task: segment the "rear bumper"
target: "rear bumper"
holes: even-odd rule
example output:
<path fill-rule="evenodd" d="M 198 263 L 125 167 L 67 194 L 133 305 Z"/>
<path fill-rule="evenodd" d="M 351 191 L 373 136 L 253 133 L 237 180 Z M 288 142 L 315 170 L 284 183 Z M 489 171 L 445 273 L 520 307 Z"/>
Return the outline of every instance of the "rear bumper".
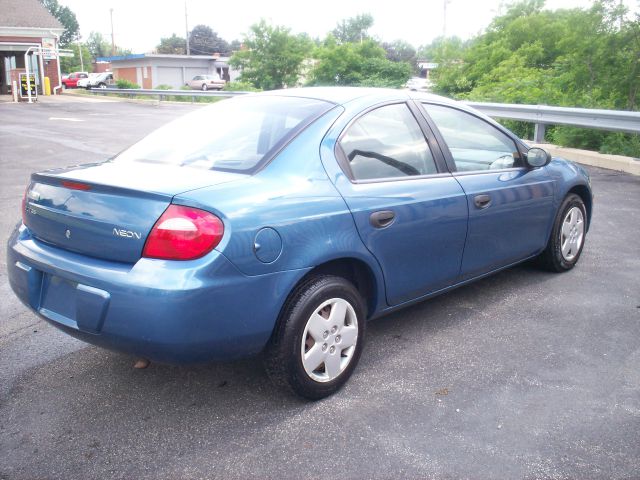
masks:
<path fill-rule="evenodd" d="M 263 348 L 269 338 L 283 302 L 293 285 L 305 272 L 298 270 L 255 276 L 242 275 L 221 253 L 214 251 L 201 259 L 185 262 L 141 259 L 133 265 L 100 260 L 64 251 L 35 240 L 23 225 L 12 233 L 7 246 L 7 267 L 11 287 L 22 302 L 53 325 L 82 340 L 102 347 L 130 353 L 161 362 L 180 363 L 230 359 L 255 354 Z"/>

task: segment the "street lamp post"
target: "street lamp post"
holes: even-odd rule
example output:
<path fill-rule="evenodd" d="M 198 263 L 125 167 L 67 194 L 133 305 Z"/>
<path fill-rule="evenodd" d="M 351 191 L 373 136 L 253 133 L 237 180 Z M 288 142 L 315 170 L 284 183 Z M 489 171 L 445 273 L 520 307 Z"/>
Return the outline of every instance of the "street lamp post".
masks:
<path fill-rule="evenodd" d="M 186 38 L 186 55 L 190 55 L 189 35 L 188 23 L 187 8 L 187 1 L 185 0 L 185 18 Z"/>
<path fill-rule="evenodd" d="M 110 8 L 111 28 L 112 46 L 112 50 L 111 55 L 114 56 L 115 56 L 115 43 L 114 36 L 113 17 L 113 13 L 114 9 L 112 8 Z"/>

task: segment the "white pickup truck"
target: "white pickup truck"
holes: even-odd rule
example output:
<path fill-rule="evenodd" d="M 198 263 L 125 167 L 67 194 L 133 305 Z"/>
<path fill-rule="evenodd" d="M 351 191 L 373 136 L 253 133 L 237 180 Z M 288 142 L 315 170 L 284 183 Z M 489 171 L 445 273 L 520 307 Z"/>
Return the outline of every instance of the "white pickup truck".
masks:
<path fill-rule="evenodd" d="M 77 84 L 78 88 L 84 88 L 88 89 L 95 88 L 106 88 L 115 84 L 112 72 L 104 72 L 100 73 L 91 73 L 88 78 L 80 79 Z"/>

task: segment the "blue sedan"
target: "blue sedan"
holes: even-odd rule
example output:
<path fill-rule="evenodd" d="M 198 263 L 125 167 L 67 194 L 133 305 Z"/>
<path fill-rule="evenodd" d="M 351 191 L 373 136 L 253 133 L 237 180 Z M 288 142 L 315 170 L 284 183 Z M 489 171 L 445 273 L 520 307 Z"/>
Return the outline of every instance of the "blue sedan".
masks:
<path fill-rule="evenodd" d="M 270 92 L 236 97 L 199 110 L 166 125 L 108 161 L 34 173 L 23 198 L 22 221 L 10 237 L 7 252 L 10 284 L 18 297 L 44 319 L 68 333 L 93 344 L 163 362 L 200 362 L 263 353 L 267 372 L 274 382 L 310 399 L 326 397 L 342 386 L 353 372 L 363 349 L 367 321 L 532 258 L 555 273 L 572 269 L 580 257 L 593 210 L 589 177 L 581 167 L 529 146 L 494 121 L 465 105 L 440 97 L 405 91 L 345 88 L 312 88 Z"/>

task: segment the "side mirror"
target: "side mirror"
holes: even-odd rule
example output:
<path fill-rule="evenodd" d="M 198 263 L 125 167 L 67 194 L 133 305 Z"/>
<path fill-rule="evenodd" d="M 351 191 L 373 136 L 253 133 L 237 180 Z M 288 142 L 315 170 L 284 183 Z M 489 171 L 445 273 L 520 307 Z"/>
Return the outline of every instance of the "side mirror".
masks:
<path fill-rule="evenodd" d="M 525 156 L 527 165 L 533 168 L 542 167 L 548 164 L 551 160 L 551 156 L 545 149 L 534 147 L 529 149 Z"/>

